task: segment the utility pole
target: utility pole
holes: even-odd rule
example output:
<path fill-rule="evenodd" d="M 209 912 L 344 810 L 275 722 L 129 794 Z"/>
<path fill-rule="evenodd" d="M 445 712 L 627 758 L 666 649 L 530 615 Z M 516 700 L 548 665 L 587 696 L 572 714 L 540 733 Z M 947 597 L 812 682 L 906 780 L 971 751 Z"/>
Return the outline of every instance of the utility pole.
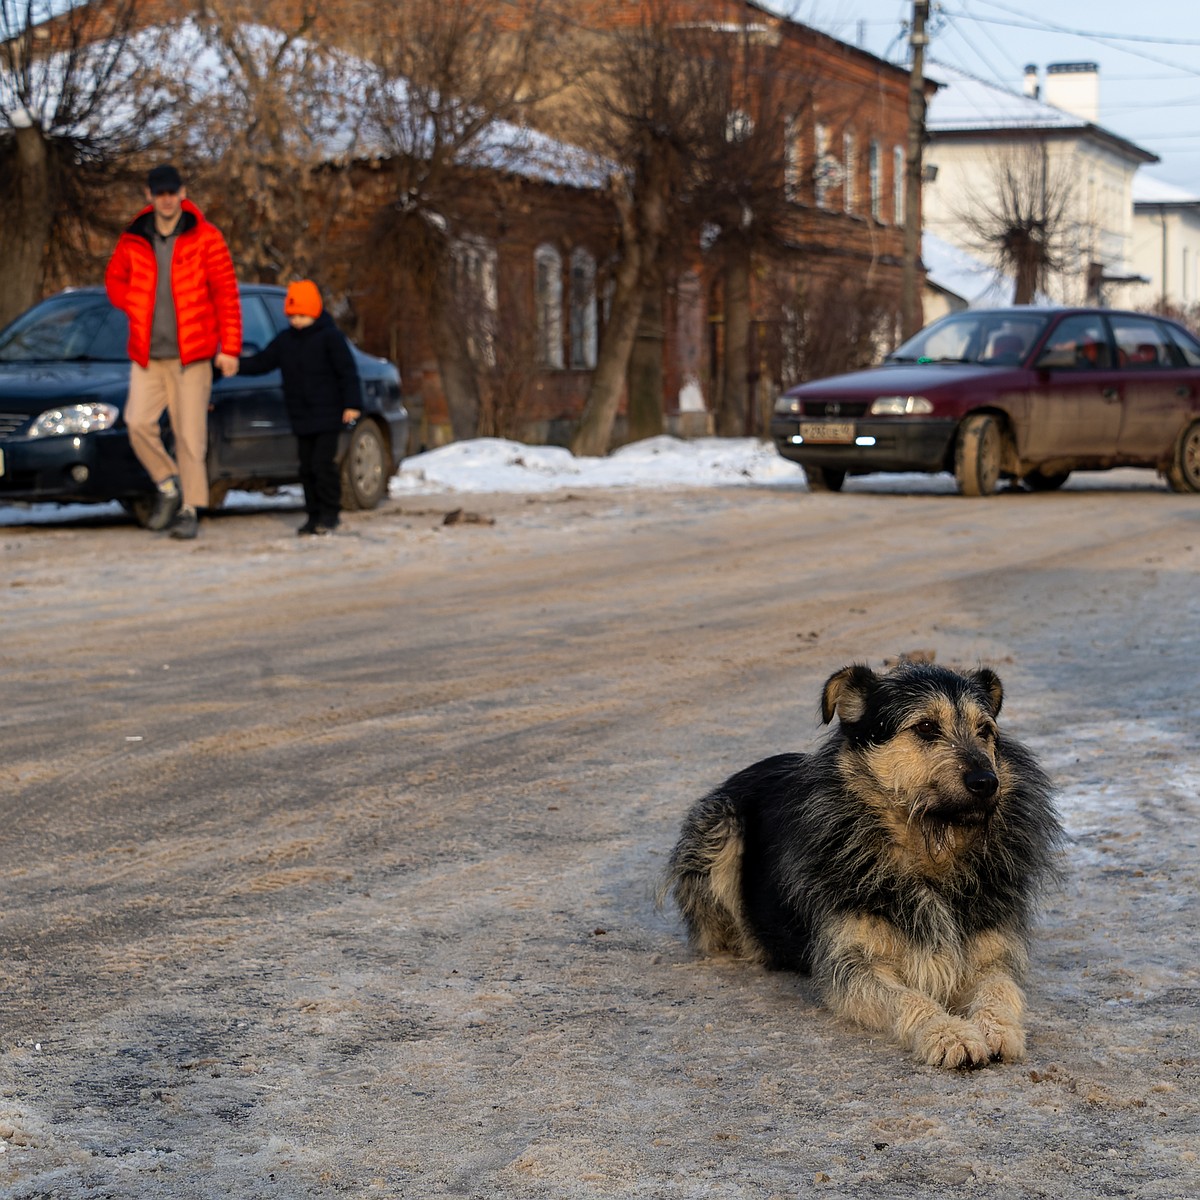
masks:
<path fill-rule="evenodd" d="M 917 285 L 921 235 L 921 196 L 926 107 L 923 71 L 925 47 L 928 43 L 926 24 L 930 6 L 929 0 L 914 0 L 910 35 L 911 63 L 909 86 L 905 197 L 905 217 L 901 308 L 901 323 L 904 338 L 911 336 L 920 327 L 920 308 Z"/>

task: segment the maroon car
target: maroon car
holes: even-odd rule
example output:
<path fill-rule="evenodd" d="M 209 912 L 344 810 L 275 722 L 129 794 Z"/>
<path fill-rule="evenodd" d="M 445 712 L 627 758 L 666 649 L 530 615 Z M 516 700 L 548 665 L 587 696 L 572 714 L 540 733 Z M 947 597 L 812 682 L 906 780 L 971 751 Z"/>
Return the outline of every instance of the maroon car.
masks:
<path fill-rule="evenodd" d="M 846 476 L 878 472 L 952 472 L 964 496 L 991 495 L 1001 479 L 1017 480 L 1035 491 L 1059 488 L 1073 471 L 1131 466 L 1157 469 L 1175 492 L 1200 493 L 1200 341 L 1175 321 L 1139 313 L 1100 309 L 1015 307 L 954 313 L 926 327 L 875 368 L 803 384 L 786 392 L 776 404 L 770 430 L 779 453 L 803 466 L 811 491 L 839 491 Z"/>

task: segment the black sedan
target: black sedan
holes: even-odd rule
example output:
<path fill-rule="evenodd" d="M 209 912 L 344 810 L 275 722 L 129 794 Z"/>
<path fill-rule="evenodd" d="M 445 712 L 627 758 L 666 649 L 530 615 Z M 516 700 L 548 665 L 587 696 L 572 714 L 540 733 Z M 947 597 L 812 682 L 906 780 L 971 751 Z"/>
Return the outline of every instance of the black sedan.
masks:
<path fill-rule="evenodd" d="M 0 501 L 79 503 L 119 501 L 141 522 L 148 516 L 155 488 L 130 447 L 122 416 L 130 373 L 125 315 L 111 306 L 102 288 L 81 288 L 61 292 L 33 307 L 0 332 Z M 215 378 L 210 405 L 208 462 L 211 507 L 219 506 L 230 489 L 266 492 L 298 481 L 298 451 L 284 405 L 279 372 L 257 377 Z M 340 455 L 344 509 L 373 509 L 386 495 L 389 479 L 398 469 L 407 444 L 408 419 L 396 366 L 354 348 L 362 388 L 361 419 L 343 433 Z M 241 286 L 245 354 L 262 348 L 287 324 L 283 308 L 284 288 L 265 285 Z"/>

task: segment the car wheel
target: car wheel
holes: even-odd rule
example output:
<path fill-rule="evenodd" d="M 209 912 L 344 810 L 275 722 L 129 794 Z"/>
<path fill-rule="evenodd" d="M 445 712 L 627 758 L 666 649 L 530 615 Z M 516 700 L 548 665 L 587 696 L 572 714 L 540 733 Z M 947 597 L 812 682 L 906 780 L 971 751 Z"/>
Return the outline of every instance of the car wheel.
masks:
<path fill-rule="evenodd" d="M 959 429 L 955 452 L 955 475 L 961 494 L 970 497 L 993 495 L 999 480 L 1002 450 L 1002 434 L 998 423 L 994 417 L 986 414 L 973 414 L 964 419 Z"/>
<path fill-rule="evenodd" d="M 367 510 L 377 507 L 387 493 L 389 453 L 384 437 L 376 424 L 363 418 L 355 427 L 341 465 L 342 491 L 342 507 L 348 510 L 360 509 Z"/>
<path fill-rule="evenodd" d="M 1171 489 L 1178 493 L 1200 493 L 1200 421 L 1196 421 L 1186 428 L 1177 442 L 1171 464 L 1166 473 L 1166 479 Z"/>
<path fill-rule="evenodd" d="M 123 498 L 119 502 L 126 513 L 132 517 L 137 524 L 143 528 L 147 528 L 149 519 L 155 503 L 155 498 L 152 493 L 131 498 Z"/>
<path fill-rule="evenodd" d="M 846 474 L 845 470 L 826 467 L 808 466 L 804 468 L 809 492 L 815 493 L 839 492 L 843 486 Z"/>
<path fill-rule="evenodd" d="M 1055 474 L 1047 474 L 1035 469 L 1025 476 L 1023 481 L 1032 491 L 1039 492 L 1058 490 L 1063 486 L 1069 477 L 1069 471 Z"/>

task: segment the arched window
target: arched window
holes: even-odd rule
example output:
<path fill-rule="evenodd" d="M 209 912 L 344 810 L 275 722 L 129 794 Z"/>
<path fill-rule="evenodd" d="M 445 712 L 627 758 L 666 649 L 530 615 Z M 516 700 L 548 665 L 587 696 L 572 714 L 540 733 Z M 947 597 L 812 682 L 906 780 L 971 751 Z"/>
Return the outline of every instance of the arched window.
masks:
<path fill-rule="evenodd" d="M 594 369 L 597 361 L 597 319 L 596 264 L 592 255 L 582 247 L 572 250 L 570 261 L 570 309 L 569 318 L 570 340 L 570 366 L 574 369 Z"/>
<path fill-rule="evenodd" d="M 473 236 L 457 240 L 453 247 L 456 297 L 460 314 L 466 325 L 468 349 L 474 362 L 489 367 L 495 366 L 495 338 L 498 311 L 497 250 L 484 239 Z"/>
<path fill-rule="evenodd" d="M 884 219 L 883 210 L 882 169 L 880 147 L 878 141 L 872 140 L 869 145 L 868 156 L 869 189 L 871 214 L 874 220 L 882 223 Z"/>
<path fill-rule="evenodd" d="M 829 208 L 829 192 L 834 185 L 836 165 L 830 154 L 829 131 L 827 125 L 817 122 L 814 127 L 814 198 L 818 208 Z"/>
<path fill-rule="evenodd" d="M 846 131 L 843 136 L 843 208 L 846 213 L 851 213 L 855 211 L 857 199 L 855 189 L 856 161 L 856 147 L 854 134 L 850 131 Z"/>
<path fill-rule="evenodd" d="M 548 244 L 541 244 L 535 251 L 535 295 L 537 348 L 539 365 L 552 369 L 561 369 L 563 365 L 563 336 L 562 256 L 556 248 Z"/>

